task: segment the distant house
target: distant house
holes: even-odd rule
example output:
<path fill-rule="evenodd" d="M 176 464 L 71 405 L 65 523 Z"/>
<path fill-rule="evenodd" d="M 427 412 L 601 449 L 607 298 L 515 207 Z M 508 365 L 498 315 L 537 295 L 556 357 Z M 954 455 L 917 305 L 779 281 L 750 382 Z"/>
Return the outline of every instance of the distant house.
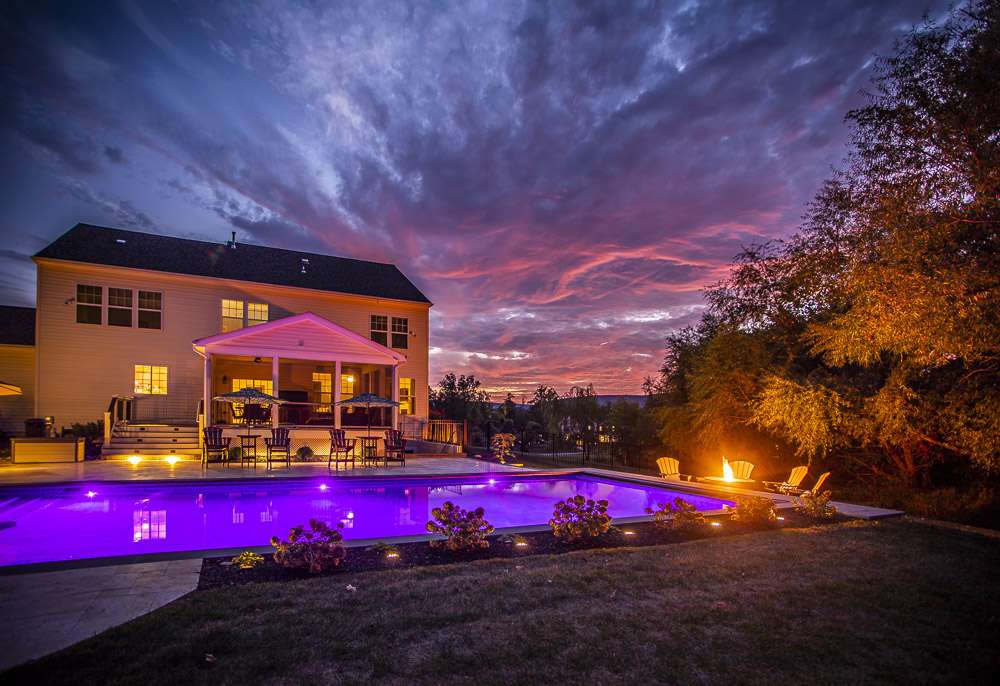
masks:
<path fill-rule="evenodd" d="M 78 224 L 34 256 L 38 274 L 34 345 L 35 383 L 27 388 L 35 416 L 53 416 L 56 427 L 108 418 L 120 431 L 118 446 L 131 452 L 191 451 L 199 417 L 207 424 L 231 426 L 235 419 L 231 405 L 211 401 L 220 394 L 250 386 L 288 401 L 273 417 L 273 424 L 294 428 L 296 436 L 317 446 L 328 444 L 328 428 L 397 427 L 401 416 L 428 417 L 428 317 L 431 301 L 393 265 L 240 243 L 214 243 Z M 336 401 L 365 391 L 399 401 L 399 410 L 373 409 L 371 418 L 364 411 L 335 407 Z M 140 423 L 173 430 L 173 436 L 147 434 L 146 445 L 133 429 Z M 4 348 L 2 364 L 27 369 L 32 361 Z"/>

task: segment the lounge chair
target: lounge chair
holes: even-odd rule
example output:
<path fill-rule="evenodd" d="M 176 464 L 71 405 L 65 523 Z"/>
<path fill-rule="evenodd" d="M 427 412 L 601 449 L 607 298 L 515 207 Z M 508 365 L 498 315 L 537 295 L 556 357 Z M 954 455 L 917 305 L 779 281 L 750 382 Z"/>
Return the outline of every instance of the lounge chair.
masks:
<path fill-rule="evenodd" d="M 223 429 L 220 427 L 205 427 L 203 430 L 204 437 L 202 449 L 202 463 L 207 466 L 209 459 L 212 455 L 218 455 L 220 461 L 228 466 L 231 437 L 223 437 Z"/>
<path fill-rule="evenodd" d="M 766 481 L 762 482 L 767 490 L 781 493 L 785 493 L 793 489 L 797 489 L 807 474 L 808 470 L 808 466 L 797 466 L 792 469 L 787 480 L 783 482 L 772 482 Z"/>
<path fill-rule="evenodd" d="M 356 443 L 356 439 L 347 439 L 344 429 L 333 429 L 329 431 L 331 440 L 330 447 L 330 452 L 328 460 L 328 470 L 332 462 L 338 470 L 341 462 L 345 463 L 345 467 L 348 462 L 353 467 L 355 463 L 354 449 Z"/>
<path fill-rule="evenodd" d="M 736 461 L 728 463 L 732 469 L 734 478 L 741 479 L 750 479 L 755 466 L 754 464 L 744 461 Z"/>
<path fill-rule="evenodd" d="M 659 475 L 663 478 L 669 480 L 680 480 L 681 476 L 679 472 L 679 462 L 677 459 L 668 457 L 663 457 L 656 460 L 656 464 L 659 471 Z"/>
<path fill-rule="evenodd" d="M 405 466 L 405 452 L 406 440 L 403 438 L 402 431 L 389 429 L 385 431 L 385 460 L 387 465 L 389 461 L 397 461 L 401 463 Z"/>
<path fill-rule="evenodd" d="M 271 438 L 264 438 L 267 451 L 267 468 L 271 470 L 271 465 L 272 459 L 283 454 L 286 466 L 290 468 L 290 433 L 288 428 L 277 428 L 271 430 Z"/>
<path fill-rule="evenodd" d="M 826 480 L 832 473 L 828 471 L 820 475 L 811 489 L 803 489 L 795 488 L 784 491 L 787 494 L 801 496 L 808 493 L 808 494 L 812 495 L 821 493 L 821 490 Z"/>

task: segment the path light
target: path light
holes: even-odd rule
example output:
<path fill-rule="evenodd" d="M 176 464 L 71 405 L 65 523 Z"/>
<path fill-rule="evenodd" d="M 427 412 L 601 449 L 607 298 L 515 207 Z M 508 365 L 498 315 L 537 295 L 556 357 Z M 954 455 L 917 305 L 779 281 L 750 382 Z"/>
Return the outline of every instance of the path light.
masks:
<path fill-rule="evenodd" d="M 138 455 L 130 455 L 126 460 L 132 465 L 138 465 L 143 459 Z"/>

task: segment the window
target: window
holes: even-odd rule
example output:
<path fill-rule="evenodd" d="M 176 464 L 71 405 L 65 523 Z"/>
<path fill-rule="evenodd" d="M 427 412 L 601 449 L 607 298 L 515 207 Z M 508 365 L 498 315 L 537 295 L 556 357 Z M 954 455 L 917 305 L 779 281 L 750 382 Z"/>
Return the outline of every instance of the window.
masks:
<path fill-rule="evenodd" d="M 415 403 L 414 390 L 415 380 L 412 378 L 400 377 L 399 382 L 399 391 L 400 415 L 410 415 L 414 414 L 414 401 Z"/>
<path fill-rule="evenodd" d="M 392 347 L 404 349 L 408 348 L 408 318 L 392 317 Z"/>
<path fill-rule="evenodd" d="M 166 395 L 168 390 L 168 368 L 165 366 L 147 365 L 134 365 L 134 391 L 136 394 L 151 395 Z"/>
<path fill-rule="evenodd" d="M 313 391 L 319 405 L 315 410 L 319 413 L 330 413 L 332 400 L 332 374 L 328 373 L 314 372 L 312 374 Z"/>
<path fill-rule="evenodd" d="M 370 336 L 372 340 L 384 346 L 388 346 L 388 317 L 384 315 L 370 315 L 371 331 Z"/>
<path fill-rule="evenodd" d="M 132 327 L 132 289 L 108 288 L 108 326 Z"/>
<path fill-rule="evenodd" d="M 162 323 L 162 294 L 158 292 L 152 292 L 139 290 L 138 293 L 138 316 L 137 318 L 138 328 L 149 329 L 161 329 Z"/>
<path fill-rule="evenodd" d="M 80 323 L 101 325 L 102 321 L 102 287 L 89 285 L 77 285 L 77 297 L 76 295 L 77 306 L 76 321 Z"/>
<path fill-rule="evenodd" d="M 355 388 L 355 376 L 352 374 L 341 374 L 341 399 L 345 399 L 353 397 L 356 393 Z"/>
<path fill-rule="evenodd" d="M 247 304 L 247 325 L 252 326 L 268 322 L 268 305 L 265 303 L 251 303 L 253 302 Z"/>
<path fill-rule="evenodd" d="M 244 320 L 244 302 L 240 300 L 223 299 L 221 304 L 222 316 L 222 331 L 227 332 L 243 328 Z"/>

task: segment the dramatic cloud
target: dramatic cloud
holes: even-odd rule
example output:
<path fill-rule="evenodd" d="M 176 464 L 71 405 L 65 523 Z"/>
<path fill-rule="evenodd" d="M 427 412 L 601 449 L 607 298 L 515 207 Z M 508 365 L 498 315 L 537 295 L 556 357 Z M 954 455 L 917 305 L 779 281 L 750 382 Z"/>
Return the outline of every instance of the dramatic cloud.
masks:
<path fill-rule="evenodd" d="M 395 2 L 290 4 L 123 3 L 98 13 L 78 4 L 15 4 L 4 19 L 3 111 L 5 264 L 81 219 L 222 241 L 234 228 L 248 241 L 396 262 L 436 303 L 432 317 L 432 379 L 449 370 L 480 375 L 491 389 L 527 393 L 538 384 L 594 383 L 600 393 L 638 393 L 642 377 L 657 370 L 665 334 L 698 319 L 702 305 L 701 288 L 719 279 L 740 245 L 789 233 L 818 184 L 844 153 L 843 113 L 858 103 L 876 57 L 926 12 L 941 12 L 943 1 L 778 3 L 754 2 L 460 3 Z M 29 292 L 20 278 L 0 283 L 13 302 Z"/>

